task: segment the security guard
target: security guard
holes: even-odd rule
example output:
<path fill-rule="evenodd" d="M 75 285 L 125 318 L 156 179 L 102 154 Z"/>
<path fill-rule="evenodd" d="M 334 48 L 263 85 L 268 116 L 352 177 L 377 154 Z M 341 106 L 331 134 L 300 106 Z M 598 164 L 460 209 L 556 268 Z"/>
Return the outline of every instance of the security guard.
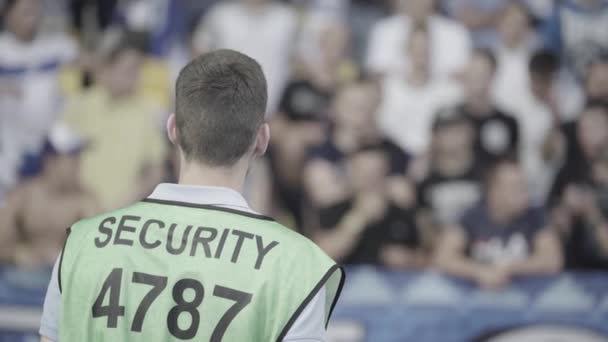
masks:
<path fill-rule="evenodd" d="M 218 50 L 195 59 L 181 71 L 176 84 L 176 113 L 169 117 L 167 127 L 169 138 L 179 148 L 181 165 L 179 184 L 160 184 L 149 198 L 128 207 L 78 222 L 69 229 L 65 247 L 56 265 L 46 299 L 40 332 L 43 341 L 80 342 L 110 341 L 114 342 L 139 341 L 323 341 L 326 326 L 343 284 L 343 271 L 312 242 L 269 218 L 253 212 L 240 194 L 248 170 L 254 158 L 265 153 L 269 140 L 269 126 L 264 121 L 267 99 L 266 80 L 259 64 L 251 58 L 232 50 Z"/>

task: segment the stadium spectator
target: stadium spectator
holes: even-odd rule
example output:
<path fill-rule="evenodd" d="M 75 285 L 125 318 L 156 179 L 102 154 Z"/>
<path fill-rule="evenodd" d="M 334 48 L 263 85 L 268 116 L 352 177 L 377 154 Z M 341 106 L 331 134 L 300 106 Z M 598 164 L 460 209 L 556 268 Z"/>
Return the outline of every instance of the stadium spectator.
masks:
<path fill-rule="evenodd" d="M 161 110 L 146 97 L 136 92 L 142 56 L 139 51 L 126 39 L 110 35 L 100 43 L 99 85 L 72 99 L 66 108 L 63 120 L 91 142 L 91 148 L 83 152 L 82 175 L 84 184 L 99 198 L 104 209 L 115 208 L 142 197 L 156 185 L 162 177 L 162 167 L 166 149 L 166 143 L 161 131 Z"/>
<path fill-rule="evenodd" d="M 4 19 L 4 30 L 0 35 L 0 108 L 0 160 L 2 167 L 0 174 L 0 194 L 15 183 L 18 178 L 18 172 L 23 154 L 37 154 L 41 149 L 44 139 L 56 117 L 61 101 L 58 80 L 58 73 L 62 66 L 74 60 L 77 54 L 77 48 L 73 41 L 63 34 L 52 34 L 41 30 L 41 0 L 9 0 L 4 2 L 2 15 Z"/>
<path fill-rule="evenodd" d="M 326 207 L 343 197 L 348 187 L 347 179 L 344 174 L 345 167 L 344 163 L 349 155 L 365 147 L 378 147 L 388 155 L 390 165 L 389 174 L 402 181 L 409 167 L 409 156 L 388 138 L 383 136 L 376 125 L 376 115 L 379 103 L 380 92 L 378 86 L 375 82 L 363 79 L 351 84 L 343 86 L 338 92 L 333 101 L 330 115 L 332 123 L 328 136 L 323 143 L 310 149 L 304 171 L 305 190 L 313 208 L 319 208 Z M 407 185 L 395 186 L 402 190 L 403 204 L 412 199 L 408 197 Z"/>
<path fill-rule="evenodd" d="M 521 163 L 529 183 L 530 194 L 534 201 L 540 202 L 546 199 L 558 166 L 559 160 L 547 152 L 547 142 L 558 138 L 562 117 L 556 94 L 557 82 L 557 76 L 559 69 L 559 62 L 556 56 L 548 50 L 541 50 L 534 53 L 529 62 L 526 86 L 526 93 L 520 98 L 512 98 L 510 109 L 520 123 L 521 140 L 519 152 Z"/>
<path fill-rule="evenodd" d="M 0 209 L 0 262 L 14 263 L 18 266 L 32 268 L 52 265 L 60 252 L 66 235 L 66 228 L 81 219 L 96 214 L 98 210 L 97 202 L 90 192 L 82 186 L 78 172 L 80 164 L 80 152 L 85 142 L 63 125 L 56 125 L 51 131 L 44 149 L 44 166 L 41 174 L 19 185 L 11 193 L 5 206 Z"/>
<path fill-rule="evenodd" d="M 572 184 L 567 187 L 561 200 L 553 215 L 553 224 L 557 229 L 563 239 L 565 255 L 565 266 L 570 269 L 585 269 L 608 270 L 608 148 L 603 150 L 600 156 L 593 162 L 590 179 L 587 183 Z"/>
<path fill-rule="evenodd" d="M 517 120 L 513 117 L 505 113 L 497 107 L 491 94 L 492 85 L 496 74 L 497 62 L 492 52 L 484 49 L 476 49 L 467 67 L 464 77 L 464 102 L 458 108 L 473 122 L 475 130 L 475 154 L 480 165 L 490 165 L 496 160 L 505 157 L 512 157 L 517 155 L 519 143 L 519 128 Z"/>
<path fill-rule="evenodd" d="M 287 87 L 280 102 L 278 113 L 272 118 L 271 125 L 272 142 L 270 148 L 270 152 L 276 187 L 282 203 L 293 217 L 297 225 L 301 225 L 302 193 L 302 186 L 301 182 L 303 166 L 307 152 L 311 147 L 320 145 L 324 141 L 328 118 L 329 107 L 336 89 L 342 85 L 351 82 L 356 78 L 357 70 L 350 57 L 348 28 L 341 23 L 326 24 L 320 31 L 319 38 L 320 55 L 313 60 L 309 60 L 303 63 L 300 77 L 292 80 Z"/>
<path fill-rule="evenodd" d="M 532 54 L 538 42 L 531 24 L 532 20 L 527 8 L 521 1 L 509 1 L 505 6 L 497 20 L 498 40 L 494 50 L 497 61 L 497 69 L 492 93 L 498 105 L 516 115 L 517 104 L 528 99 L 530 95 L 528 66 Z"/>
<path fill-rule="evenodd" d="M 459 23 L 436 14 L 435 9 L 436 5 L 435 0 L 397 0 L 398 9 L 396 14 L 380 21 L 374 26 L 370 35 L 366 60 L 366 68 L 375 73 L 386 75 L 405 70 L 409 61 L 403 55 L 403 49 L 406 45 L 412 28 L 420 25 L 427 26 L 428 33 L 430 31 L 431 51 L 430 60 L 432 77 L 439 76 L 450 76 L 461 71 L 469 59 L 471 50 L 471 43 L 469 34 L 465 27 Z"/>
<path fill-rule="evenodd" d="M 387 178 L 390 172 L 390 163 L 384 150 L 377 148 L 365 148 L 352 154 L 348 158 L 346 169 L 349 180 L 349 191 L 344 198 L 320 210 L 319 215 L 319 228 L 312 232 L 313 239 L 331 256 L 347 264 L 370 264 L 383 265 L 397 269 L 420 266 L 424 260 L 419 250 L 420 242 L 411 207 L 404 207 L 392 200 L 388 190 Z"/>
<path fill-rule="evenodd" d="M 169 90 L 170 86 L 170 72 L 167 61 L 164 59 L 153 56 L 147 53 L 149 44 L 149 35 L 144 32 L 136 32 L 128 30 L 124 30 L 118 27 L 111 27 L 104 32 L 100 39 L 107 41 L 128 40 L 132 46 L 142 52 L 140 71 L 140 75 L 136 87 L 136 92 L 147 98 L 151 101 L 163 106 L 163 108 L 168 108 L 172 99 L 172 95 Z M 61 85 L 66 97 L 70 97 L 77 96 L 87 89 L 95 85 L 98 80 L 95 76 L 97 67 L 99 63 L 97 53 L 92 49 L 83 50 L 77 64 L 64 69 L 61 75 Z"/>
<path fill-rule="evenodd" d="M 580 80 L 584 77 L 586 68 L 594 60 L 608 53 L 608 42 L 605 38 L 608 31 L 608 0 L 567 0 L 556 3 L 553 15 L 546 23 L 543 32 L 545 45 L 561 56 L 561 60 L 565 62 L 569 68 Z"/>
<path fill-rule="evenodd" d="M 429 34 L 428 26 L 415 26 L 410 30 L 405 54 L 409 63 L 406 73 L 398 73 L 385 77 L 383 84 L 383 94 L 379 117 L 379 125 L 382 131 L 403 149 L 417 156 L 425 154 L 429 147 L 432 118 L 439 109 L 446 106 L 456 104 L 461 98 L 461 90 L 458 84 L 444 77 L 431 77 L 432 44 L 433 35 Z"/>
<path fill-rule="evenodd" d="M 605 102 L 597 101 L 591 101 L 586 107 L 575 122 L 571 122 L 567 123 L 562 126 L 560 139 L 555 139 L 557 147 L 553 147 L 559 155 L 555 157 L 563 160 L 563 165 L 557 174 L 556 178 L 550 193 L 550 205 L 553 206 L 562 199 L 569 185 L 576 184 L 584 184 L 589 182 L 591 178 L 591 172 L 594 161 L 600 157 L 604 150 L 608 149 L 608 107 Z"/>
<path fill-rule="evenodd" d="M 281 95 L 289 79 L 297 31 L 297 16 L 290 6 L 274 0 L 237 0 L 239 1 L 220 2 L 212 8 L 200 22 L 194 34 L 192 43 L 194 52 L 197 55 L 214 49 L 225 48 L 233 49 L 244 53 L 256 59 L 262 66 L 268 80 L 269 90 L 269 113 L 273 113 L 276 109 Z"/>
<path fill-rule="evenodd" d="M 446 229 L 436 250 L 435 261 L 440 269 L 450 274 L 477 282 L 481 287 L 494 288 L 505 286 L 511 278 L 517 276 L 551 274 L 559 272 L 562 266 L 562 252 L 557 235 L 546 223 L 544 211 L 529 204 L 525 176 L 517 163 L 510 161 L 501 161 L 496 164 L 488 174 L 485 198 L 466 213 L 458 225 Z"/>
<path fill-rule="evenodd" d="M 417 220 L 427 246 L 432 247 L 441 228 L 451 224 L 456 224 L 464 212 L 480 200 L 481 196 L 481 175 L 482 171 L 476 163 L 473 148 L 473 130 L 472 123 L 458 111 L 448 110 L 441 110 L 437 115 L 433 124 L 433 141 L 429 161 L 428 173 L 418 185 L 417 190 L 418 201 Z"/>

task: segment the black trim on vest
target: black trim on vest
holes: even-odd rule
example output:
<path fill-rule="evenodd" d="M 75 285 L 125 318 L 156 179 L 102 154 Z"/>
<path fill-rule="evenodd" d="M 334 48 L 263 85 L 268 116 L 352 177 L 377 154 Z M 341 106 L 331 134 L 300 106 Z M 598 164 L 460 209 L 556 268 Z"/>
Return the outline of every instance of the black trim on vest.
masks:
<path fill-rule="evenodd" d="M 184 202 L 164 200 L 154 199 L 150 198 L 146 198 L 142 200 L 142 202 L 166 205 L 179 206 L 191 208 L 205 209 L 208 210 L 221 211 L 243 216 L 251 218 L 263 220 L 268 221 L 276 221 L 272 218 L 267 216 L 255 214 L 244 211 L 228 208 L 221 207 L 214 205 L 209 205 L 199 204 Z"/>
<path fill-rule="evenodd" d="M 338 270 L 341 272 L 341 279 L 331 307 L 327 317 L 327 321 L 325 325 L 327 327 L 332 314 L 334 308 L 340 296 L 345 279 L 345 275 L 344 271 L 342 267 L 338 265 L 333 265 L 326 273 L 317 284 L 296 310 L 289 320 L 285 326 L 277 339 L 277 342 L 282 342 L 282 341 L 295 322 L 304 310 L 321 289 L 326 283 L 331 276 Z"/>
<path fill-rule="evenodd" d="M 57 274 L 58 285 L 60 294 L 62 293 L 62 289 L 61 272 L 63 260 L 64 258 L 67 241 L 71 232 L 71 228 L 67 228 L 66 233 L 66 238 L 63 245 L 61 255 L 59 262 Z"/>
<path fill-rule="evenodd" d="M 331 317 L 333 313 L 335 307 L 338 301 L 342 291 L 345 281 L 346 276 L 343 267 L 337 265 L 335 265 L 339 267 L 339 270 L 341 274 L 340 281 L 337 291 L 332 304 L 330 308 L 325 326 L 326 330 L 327 329 Z"/>

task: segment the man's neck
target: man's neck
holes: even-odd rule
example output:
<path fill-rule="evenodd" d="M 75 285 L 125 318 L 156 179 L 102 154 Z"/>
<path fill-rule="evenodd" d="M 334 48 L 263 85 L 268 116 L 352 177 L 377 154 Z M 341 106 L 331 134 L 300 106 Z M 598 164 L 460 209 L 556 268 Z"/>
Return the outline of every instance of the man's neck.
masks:
<path fill-rule="evenodd" d="M 185 185 L 206 186 L 223 187 L 232 189 L 240 193 L 243 193 L 244 182 L 247 172 L 247 165 L 241 165 L 247 161 L 240 160 L 234 167 L 211 167 L 195 162 L 182 163 L 179 179 L 179 184 Z"/>

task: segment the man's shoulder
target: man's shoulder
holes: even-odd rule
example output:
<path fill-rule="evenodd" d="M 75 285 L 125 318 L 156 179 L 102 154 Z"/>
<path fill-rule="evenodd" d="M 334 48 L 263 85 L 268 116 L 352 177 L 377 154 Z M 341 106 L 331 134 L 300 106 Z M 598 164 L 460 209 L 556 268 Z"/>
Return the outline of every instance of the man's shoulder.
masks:
<path fill-rule="evenodd" d="M 134 214 L 136 209 L 141 206 L 140 202 L 134 204 L 113 210 L 109 210 L 99 214 L 82 219 L 73 224 L 71 228 L 72 231 L 78 230 L 92 225 L 97 226 L 106 219 L 111 218 L 115 218 L 120 217 L 125 215 Z"/>
<path fill-rule="evenodd" d="M 307 237 L 296 231 L 278 222 L 274 221 L 271 224 L 281 242 L 288 246 L 287 250 L 289 254 L 300 260 L 309 256 L 314 257 L 310 260 L 316 260 L 315 256 L 330 261 L 332 264 L 333 262 L 320 247 Z"/>

